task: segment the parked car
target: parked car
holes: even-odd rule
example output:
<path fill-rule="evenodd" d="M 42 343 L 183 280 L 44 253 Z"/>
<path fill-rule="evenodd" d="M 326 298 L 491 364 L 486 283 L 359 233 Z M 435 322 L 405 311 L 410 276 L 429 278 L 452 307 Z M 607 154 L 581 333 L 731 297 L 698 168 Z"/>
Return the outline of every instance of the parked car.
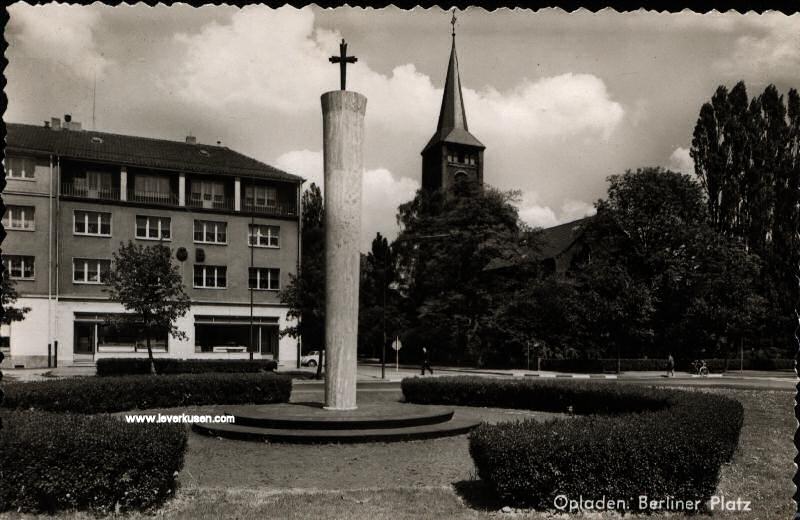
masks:
<path fill-rule="evenodd" d="M 320 360 L 320 352 L 315 350 L 309 352 L 305 355 L 301 356 L 301 366 L 315 367 L 319 364 Z"/>

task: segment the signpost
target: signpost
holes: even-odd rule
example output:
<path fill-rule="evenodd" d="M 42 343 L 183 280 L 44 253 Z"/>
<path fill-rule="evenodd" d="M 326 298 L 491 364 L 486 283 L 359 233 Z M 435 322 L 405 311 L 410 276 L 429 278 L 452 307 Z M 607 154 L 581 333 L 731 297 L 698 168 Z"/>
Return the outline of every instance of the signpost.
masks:
<path fill-rule="evenodd" d="M 396 337 L 392 344 L 392 348 L 395 350 L 396 354 L 396 372 L 399 371 L 399 351 L 402 347 L 401 341 L 400 341 L 399 337 Z"/>

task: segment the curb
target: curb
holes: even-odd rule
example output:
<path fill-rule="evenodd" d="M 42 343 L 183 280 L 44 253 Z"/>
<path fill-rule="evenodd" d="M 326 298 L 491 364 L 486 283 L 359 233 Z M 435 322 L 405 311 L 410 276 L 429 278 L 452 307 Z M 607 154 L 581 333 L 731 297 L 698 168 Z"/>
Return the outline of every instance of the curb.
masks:
<path fill-rule="evenodd" d="M 619 377 L 617 375 L 599 374 L 524 374 L 525 377 L 529 377 L 550 378 L 554 379 L 559 378 L 584 379 L 616 379 Z"/>

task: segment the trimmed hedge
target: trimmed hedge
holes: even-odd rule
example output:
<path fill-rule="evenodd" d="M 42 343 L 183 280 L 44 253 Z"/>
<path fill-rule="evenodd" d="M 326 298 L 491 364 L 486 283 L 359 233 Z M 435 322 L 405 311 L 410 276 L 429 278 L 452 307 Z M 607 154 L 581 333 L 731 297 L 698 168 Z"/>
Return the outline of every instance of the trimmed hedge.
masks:
<path fill-rule="evenodd" d="M 90 414 L 152 408 L 162 408 L 197 405 L 254 403 L 259 404 L 288 402 L 291 392 L 291 378 L 270 373 L 240 374 L 205 373 L 201 374 L 182 374 L 166 377 L 147 375 L 94 378 L 76 378 L 24 383 L 20 382 L 4 385 L 6 397 L 2 407 Z"/>
<path fill-rule="evenodd" d="M 277 368 L 277 362 L 273 360 L 250 359 L 187 359 L 155 358 L 154 363 L 157 374 L 209 373 L 207 372 L 232 373 L 272 372 Z M 102 358 L 97 360 L 96 366 L 97 376 L 112 376 L 146 374 L 150 374 L 150 364 L 148 358 Z"/>
<path fill-rule="evenodd" d="M 503 407 L 563 412 L 571 405 L 576 414 L 596 414 L 542 422 L 530 420 L 492 425 L 482 424 L 470 434 L 470 452 L 481 478 L 494 488 L 500 498 L 512 504 L 550 510 L 557 495 L 595 500 L 604 498 L 627 500 L 631 508 L 637 508 L 639 495 L 647 495 L 650 500 L 661 500 L 670 497 L 682 500 L 700 500 L 702 506 L 715 491 L 721 465 L 730 459 L 736 448 L 743 419 L 743 408 L 738 401 L 719 395 L 702 392 L 652 388 L 608 382 L 501 380 L 470 377 L 425 378 L 403 379 L 402 388 L 407 401 L 416 403 Z"/>
<path fill-rule="evenodd" d="M 88 509 L 100 512 L 148 508 L 160 504 L 175 489 L 177 472 L 182 468 L 187 436 L 186 427 L 175 424 L 129 424 L 111 416 L 92 416 L 39 412 L 1 411 L 4 427 L 0 433 L 0 511 L 15 510 L 52 513 L 63 509 Z"/>

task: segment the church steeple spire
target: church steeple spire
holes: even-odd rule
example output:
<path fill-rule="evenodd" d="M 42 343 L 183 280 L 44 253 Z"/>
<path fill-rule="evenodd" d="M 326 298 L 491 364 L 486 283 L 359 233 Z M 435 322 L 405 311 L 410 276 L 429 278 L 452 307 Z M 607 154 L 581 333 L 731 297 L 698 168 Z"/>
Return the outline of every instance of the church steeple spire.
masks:
<path fill-rule="evenodd" d="M 454 9 L 452 20 L 452 44 L 436 132 L 422 151 L 423 161 L 423 188 L 433 190 L 451 186 L 456 180 L 467 179 L 483 184 L 483 151 L 486 147 L 469 132 L 460 80 L 460 75 L 455 38 L 455 28 L 456 18 Z"/>
<path fill-rule="evenodd" d="M 436 131 L 441 132 L 446 129 L 463 128 L 461 129 L 468 130 L 467 122 L 463 100 L 455 39 L 455 16 L 454 14 L 453 23 L 452 44 L 439 119 Z"/>

